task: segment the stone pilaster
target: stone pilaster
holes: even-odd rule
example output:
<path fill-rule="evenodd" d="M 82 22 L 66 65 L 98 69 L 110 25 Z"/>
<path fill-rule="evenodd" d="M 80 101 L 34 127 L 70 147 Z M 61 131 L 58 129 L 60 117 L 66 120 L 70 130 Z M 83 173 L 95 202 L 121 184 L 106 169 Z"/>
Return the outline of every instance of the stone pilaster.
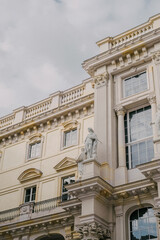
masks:
<path fill-rule="evenodd" d="M 160 76 L 160 50 L 159 50 L 155 52 L 154 52 L 152 57 L 153 61 L 154 78 L 155 89 L 157 101 L 157 105 L 159 105 L 160 103 L 160 80 L 159 82 Z"/>
<path fill-rule="evenodd" d="M 98 137 L 98 138 L 102 143 L 98 145 L 97 151 L 98 161 L 101 163 L 105 161 L 106 161 L 107 150 L 108 142 L 108 117 L 108 82 L 109 76 L 108 72 L 106 72 L 104 73 L 94 77 L 95 97 L 95 101 L 94 109 L 95 107 L 94 113 L 95 111 L 95 116 L 94 125 L 95 123 L 94 129 Z"/>
<path fill-rule="evenodd" d="M 117 206 L 115 207 L 116 219 L 116 239 L 120 240 L 124 240 L 125 239 L 124 232 L 124 226 L 123 211 L 123 206 Z"/>
<path fill-rule="evenodd" d="M 116 169 L 115 176 L 115 184 L 118 185 L 124 184 L 127 183 L 127 176 L 126 159 L 125 143 L 125 139 L 124 122 L 125 109 L 120 105 L 116 107 L 115 110 L 117 114 L 118 120 L 118 168 Z"/>
<path fill-rule="evenodd" d="M 156 125 L 155 123 L 156 119 L 156 108 L 157 110 L 156 103 L 156 96 L 153 94 L 151 94 L 148 98 L 148 100 L 151 106 L 152 114 L 152 125 L 153 133 L 154 149 L 154 157 L 156 158 L 160 155 L 159 153 L 158 140 L 157 142 L 158 137 Z"/>

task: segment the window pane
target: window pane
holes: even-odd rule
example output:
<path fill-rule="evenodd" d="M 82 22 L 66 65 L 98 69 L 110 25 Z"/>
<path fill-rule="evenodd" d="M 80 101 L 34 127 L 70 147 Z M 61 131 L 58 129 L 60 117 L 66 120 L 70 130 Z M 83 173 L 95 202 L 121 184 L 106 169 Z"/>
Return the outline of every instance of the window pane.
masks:
<path fill-rule="evenodd" d="M 153 209 L 149 207 L 150 208 L 145 208 L 139 209 L 133 212 L 130 217 L 130 235 L 131 239 L 145 240 L 156 239 L 157 239 L 156 222 L 156 218 L 157 217 L 153 216 Z"/>
<path fill-rule="evenodd" d="M 41 146 L 41 142 L 35 142 L 37 143 L 30 144 L 29 147 L 29 156 L 27 157 L 32 158 L 39 157 L 40 155 Z"/>
<path fill-rule="evenodd" d="M 62 201 L 68 200 L 68 192 L 67 194 L 68 190 L 64 187 L 67 185 L 75 182 L 75 176 L 73 175 L 71 176 L 69 176 L 62 179 Z"/>
<path fill-rule="evenodd" d="M 142 72 L 144 73 L 139 74 L 124 80 L 124 97 L 126 97 L 143 91 L 147 89 L 147 81 L 146 72 Z"/>
<path fill-rule="evenodd" d="M 77 144 L 77 129 L 75 129 L 64 133 L 64 147 L 66 147 L 71 146 Z"/>

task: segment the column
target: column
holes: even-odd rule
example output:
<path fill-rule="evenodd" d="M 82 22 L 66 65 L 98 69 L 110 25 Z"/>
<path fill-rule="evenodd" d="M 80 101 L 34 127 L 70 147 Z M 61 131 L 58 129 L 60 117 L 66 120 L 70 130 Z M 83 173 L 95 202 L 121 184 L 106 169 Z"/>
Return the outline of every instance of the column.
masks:
<path fill-rule="evenodd" d="M 118 106 L 117 106 L 115 110 L 117 114 L 118 118 L 118 167 L 115 172 L 115 184 L 118 185 L 124 184 L 127 183 L 127 176 L 126 159 L 125 142 L 125 136 L 124 125 L 124 121 L 125 109 L 120 105 Z"/>
<path fill-rule="evenodd" d="M 107 158 L 108 138 L 108 95 L 108 73 L 104 73 L 99 75 L 94 78 L 95 90 L 95 105 L 94 103 L 95 113 L 94 128 L 99 140 L 102 142 L 98 144 L 97 152 L 98 160 L 101 163 L 107 162 Z"/>
<path fill-rule="evenodd" d="M 160 103 L 160 80 L 159 82 L 160 76 L 160 50 L 159 50 L 154 53 L 152 59 L 153 57 L 153 64 L 154 76 L 154 80 L 155 90 L 157 101 L 157 105 L 159 105 Z"/>
<path fill-rule="evenodd" d="M 158 139 L 158 134 L 155 122 L 156 118 L 156 96 L 152 94 L 152 96 L 151 94 L 148 98 L 148 100 L 151 106 L 152 116 L 152 124 L 153 134 L 154 150 L 154 158 L 157 158 L 160 154 L 157 152 L 159 152 L 158 149 L 159 148 L 158 143 L 159 142 Z"/>
<path fill-rule="evenodd" d="M 117 206 L 115 207 L 116 219 L 116 238 L 114 239 L 119 240 L 123 240 L 125 239 L 125 235 L 124 228 L 125 230 L 124 226 L 123 211 L 123 206 Z"/>

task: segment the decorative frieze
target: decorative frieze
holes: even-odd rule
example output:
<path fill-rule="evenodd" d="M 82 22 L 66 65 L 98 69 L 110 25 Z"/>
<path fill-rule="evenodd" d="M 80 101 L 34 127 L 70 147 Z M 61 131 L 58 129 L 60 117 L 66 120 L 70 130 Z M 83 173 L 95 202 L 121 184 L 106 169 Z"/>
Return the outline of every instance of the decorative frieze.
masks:
<path fill-rule="evenodd" d="M 3 147 L 7 145 L 12 144 L 30 137 L 33 134 L 37 133 L 41 133 L 57 127 L 66 122 L 78 119 L 81 117 L 82 118 L 94 113 L 94 105 L 93 103 L 80 109 L 74 110 L 76 111 L 71 111 L 66 114 L 64 113 L 63 115 L 53 118 L 52 118 L 49 120 L 43 121 L 43 123 L 32 125 L 26 129 L 20 131 L 9 135 L 0 140 L 0 146 L 4 146 Z"/>
<path fill-rule="evenodd" d="M 85 224 L 78 226 L 77 225 L 76 231 L 79 235 L 79 238 L 82 239 L 90 240 L 91 239 L 99 239 L 103 240 L 107 239 L 111 239 L 111 232 L 109 228 L 105 228 L 101 225 L 97 223 L 91 223 L 89 224 Z"/>

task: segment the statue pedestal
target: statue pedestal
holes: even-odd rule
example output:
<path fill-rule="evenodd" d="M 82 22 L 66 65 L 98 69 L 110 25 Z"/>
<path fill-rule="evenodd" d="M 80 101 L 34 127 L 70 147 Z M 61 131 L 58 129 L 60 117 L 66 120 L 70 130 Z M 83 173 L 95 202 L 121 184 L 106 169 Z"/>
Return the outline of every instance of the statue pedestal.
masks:
<path fill-rule="evenodd" d="M 82 180 L 90 178 L 97 176 L 100 176 L 100 168 L 101 164 L 96 160 L 92 158 L 91 159 L 87 159 L 83 161 L 83 171 Z"/>

